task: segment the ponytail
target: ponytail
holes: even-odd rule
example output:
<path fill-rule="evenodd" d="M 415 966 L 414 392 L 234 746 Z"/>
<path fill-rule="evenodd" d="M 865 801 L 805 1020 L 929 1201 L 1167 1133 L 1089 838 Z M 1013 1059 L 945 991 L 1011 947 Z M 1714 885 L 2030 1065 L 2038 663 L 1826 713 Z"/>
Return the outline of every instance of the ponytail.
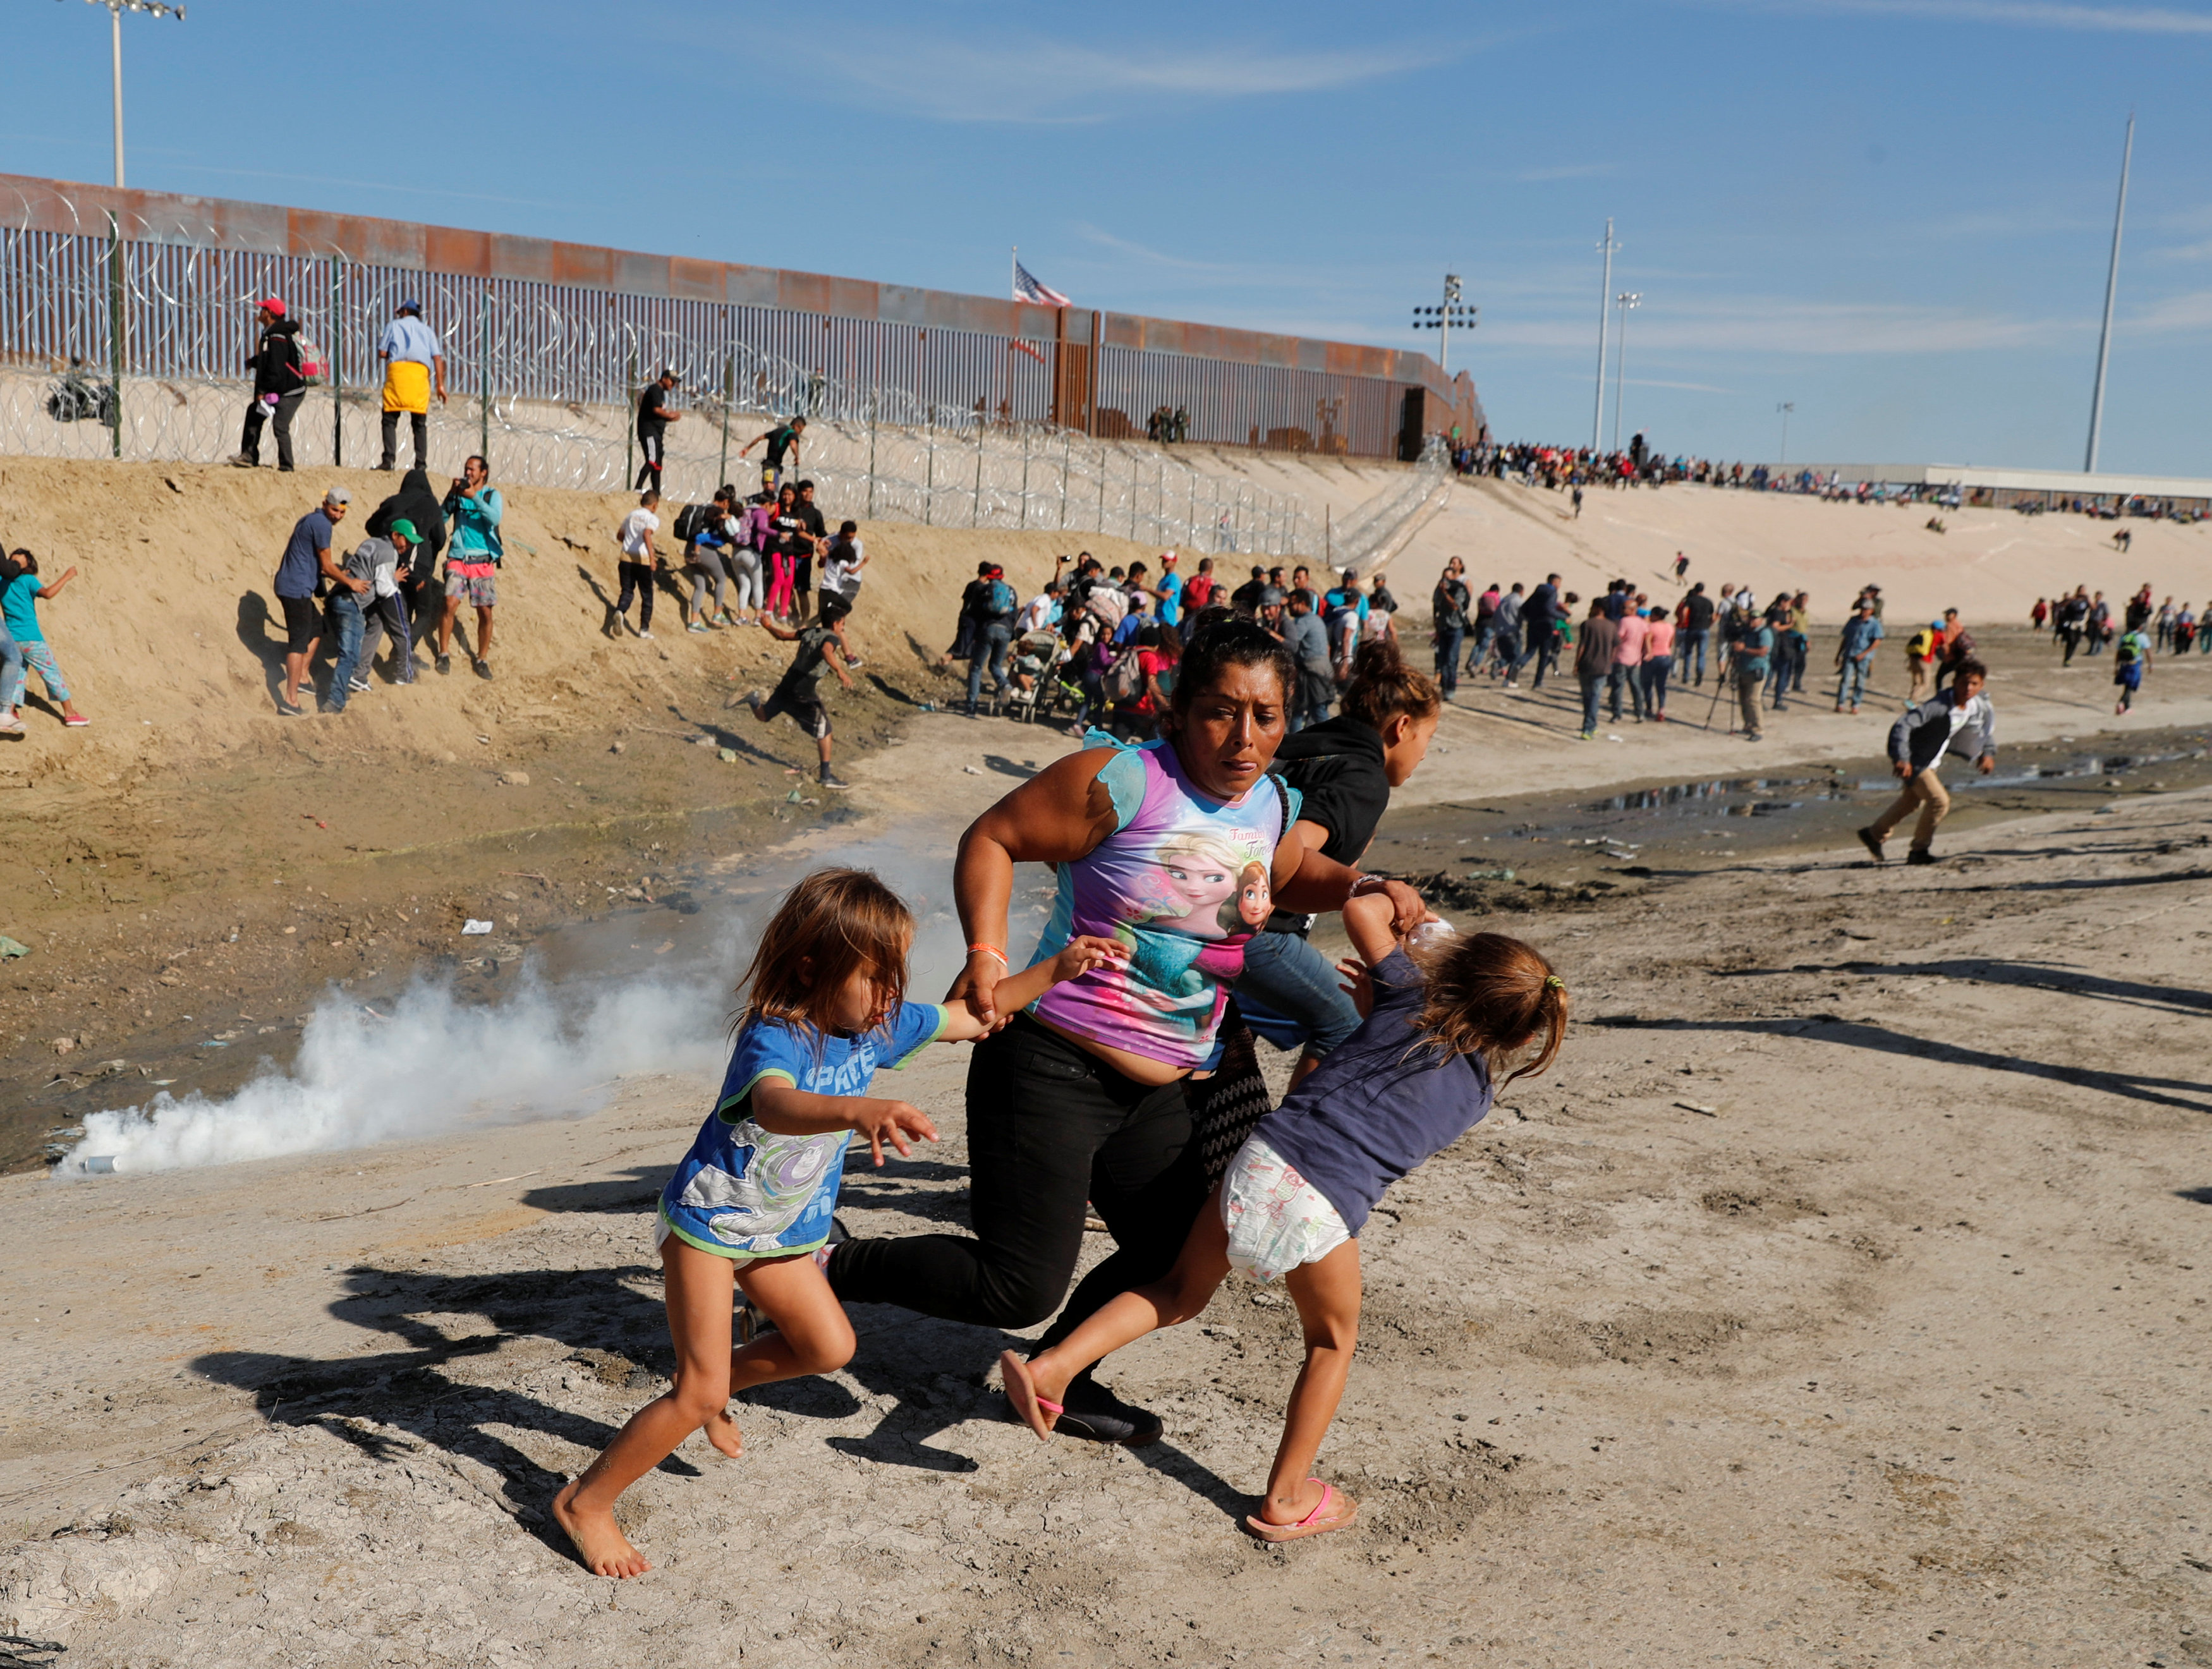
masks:
<path fill-rule="evenodd" d="M 1543 956 L 1522 941 L 1485 932 L 1468 936 L 1448 936 L 1413 953 L 1425 975 L 1425 1004 L 1414 1026 L 1423 1042 L 1440 1054 L 1480 1054 L 1492 1069 L 1534 1046 L 1534 1052 L 1493 1089 L 1499 1092 L 1520 1077 L 1540 1073 L 1554 1062 L 1563 1042 L 1568 1011 L 1567 989 Z"/>
<path fill-rule="evenodd" d="M 1377 731 L 1390 719 L 1401 714 L 1414 720 L 1426 719 L 1440 713 L 1443 695 L 1432 677 L 1405 663 L 1395 636 L 1386 635 L 1360 645 L 1353 658 L 1352 677 L 1341 696 L 1342 712 Z"/>

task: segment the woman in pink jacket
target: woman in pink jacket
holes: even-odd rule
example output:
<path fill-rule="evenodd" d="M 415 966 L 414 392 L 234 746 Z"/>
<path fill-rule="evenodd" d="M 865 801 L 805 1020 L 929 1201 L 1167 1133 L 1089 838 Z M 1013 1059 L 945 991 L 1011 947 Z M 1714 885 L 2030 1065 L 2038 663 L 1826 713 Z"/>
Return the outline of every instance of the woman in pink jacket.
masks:
<path fill-rule="evenodd" d="M 1641 688 L 1645 713 L 1656 722 L 1664 722 L 1667 685 L 1672 665 L 1672 650 L 1676 628 L 1663 609 L 1653 609 L 1648 617 L 1641 666 Z"/>

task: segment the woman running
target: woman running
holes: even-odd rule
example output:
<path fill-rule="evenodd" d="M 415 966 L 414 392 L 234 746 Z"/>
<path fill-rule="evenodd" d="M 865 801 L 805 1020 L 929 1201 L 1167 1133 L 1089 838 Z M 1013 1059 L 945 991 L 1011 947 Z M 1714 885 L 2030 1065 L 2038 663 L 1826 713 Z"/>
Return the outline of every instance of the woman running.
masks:
<path fill-rule="evenodd" d="M 1231 620 L 1201 628 L 1184 652 L 1158 743 L 1091 746 L 1057 762 L 988 810 L 964 834 L 956 864 L 955 894 L 970 955 L 951 995 L 1001 1029 L 981 1046 L 969 1068 L 967 1096 L 974 1234 L 846 1241 L 835 1249 L 827 1272 L 841 1301 L 891 1303 L 940 1318 L 1008 1328 L 1031 1327 L 1061 1305 L 1083 1246 L 1087 1201 L 1108 1226 L 1118 1249 L 1088 1274 L 1039 1348 L 1054 1344 L 1114 1295 L 1157 1278 L 1170 1267 L 1209 1189 L 1183 1083 L 1213 1064 L 1221 1017 L 1251 936 L 1274 901 L 1297 911 L 1335 911 L 1353 895 L 1387 892 L 1394 919 L 1408 930 L 1427 915 L 1417 894 L 1402 883 L 1364 876 L 1310 847 L 1296 830 L 1298 796 L 1267 774 L 1285 735 L 1294 665 L 1279 640 L 1255 622 Z M 1059 892 L 1037 951 L 1043 957 L 1080 934 L 1114 937 L 1130 948 L 1127 963 L 1066 982 L 1018 1014 L 1000 1014 L 994 994 L 1008 971 L 1008 903 L 1018 862 L 1055 865 Z M 1069 1385 L 1059 1430 L 1100 1441 L 1141 1445 L 1161 1435 L 1161 1422 L 1093 1382 L 1087 1369 Z"/>

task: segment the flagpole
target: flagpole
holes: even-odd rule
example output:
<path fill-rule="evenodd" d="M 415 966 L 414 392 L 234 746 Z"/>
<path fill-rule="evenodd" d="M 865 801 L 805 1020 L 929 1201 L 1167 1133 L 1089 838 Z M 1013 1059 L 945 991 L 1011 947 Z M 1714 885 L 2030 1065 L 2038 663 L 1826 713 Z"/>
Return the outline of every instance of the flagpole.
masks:
<path fill-rule="evenodd" d="M 1018 275 L 1018 245 L 1010 246 L 1010 299 L 1019 300 Z"/>

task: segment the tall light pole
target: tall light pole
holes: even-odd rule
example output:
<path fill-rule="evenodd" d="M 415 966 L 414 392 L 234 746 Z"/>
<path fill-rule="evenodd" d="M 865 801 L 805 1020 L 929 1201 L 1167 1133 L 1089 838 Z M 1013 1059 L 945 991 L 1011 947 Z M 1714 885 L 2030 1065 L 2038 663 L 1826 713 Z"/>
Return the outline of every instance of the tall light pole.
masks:
<path fill-rule="evenodd" d="M 1621 323 L 1619 344 L 1616 353 L 1617 374 L 1613 451 L 1618 455 L 1620 449 L 1620 434 L 1625 391 L 1626 325 L 1627 313 L 1640 305 L 1641 294 L 1624 292 L 1616 297 L 1615 301 L 1621 312 Z"/>
<path fill-rule="evenodd" d="M 1480 308 L 1462 305 L 1462 287 L 1460 275 L 1448 273 L 1444 277 L 1442 306 L 1413 307 L 1413 329 L 1433 329 L 1439 331 L 1439 368 L 1448 371 L 1449 331 L 1455 324 L 1474 329 Z"/>
<path fill-rule="evenodd" d="M 2092 410 L 2086 451 L 2085 472 L 2097 472 L 2110 343 L 2115 303 L 2118 270 L 2131 158 L 2134 116 L 2131 112 L 2128 119 L 2096 369 Z"/>
<path fill-rule="evenodd" d="M 184 4 L 170 5 L 161 0 L 88 0 L 88 3 L 106 6 L 111 14 L 114 186 L 119 190 L 125 186 L 121 35 L 119 17 L 125 9 L 159 16 L 173 16 L 182 21 L 186 13 Z"/>
<path fill-rule="evenodd" d="M 1601 323 L 1591 450 L 1596 452 L 1601 443 L 1603 411 L 1603 373 L 1607 350 L 1607 330 L 1612 299 L 1610 276 L 1613 257 L 1620 246 L 1613 239 L 1613 220 L 1608 216 L 1604 240 L 1598 247 L 1603 254 L 1603 272 L 1601 294 Z"/>
<path fill-rule="evenodd" d="M 1784 402 L 1777 404 L 1776 410 L 1782 418 L 1780 452 L 1778 467 L 1786 468 L 1787 439 L 1790 416 L 1795 410 L 1794 402 Z"/>

